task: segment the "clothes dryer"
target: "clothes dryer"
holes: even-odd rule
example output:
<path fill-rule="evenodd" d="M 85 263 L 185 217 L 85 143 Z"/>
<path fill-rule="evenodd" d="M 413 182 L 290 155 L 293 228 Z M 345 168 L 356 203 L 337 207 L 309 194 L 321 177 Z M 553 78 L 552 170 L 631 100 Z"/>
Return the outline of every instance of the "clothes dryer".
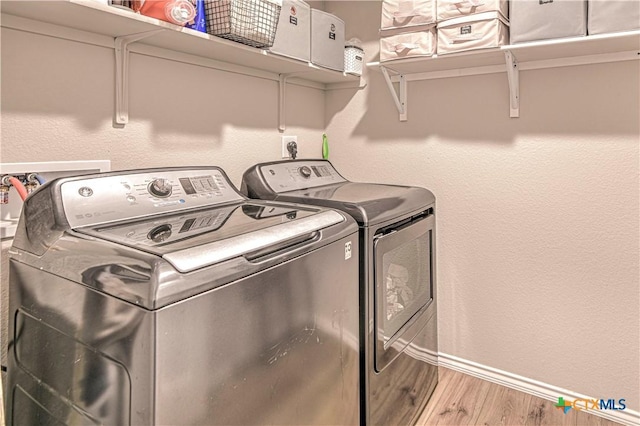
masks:
<path fill-rule="evenodd" d="M 437 326 L 435 268 L 435 197 L 429 190 L 417 187 L 351 182 L 340 175 L 330 162 L 323 160 L 293 160 L 258 164 L 246 171 L 243 176 L 242 191 L 250 197 L 266 200 L 285 201 L 339 209 L 351 215 L 359 224 L 360 278 L 361 406 L 362 424 L 383 425 L 411 424 L 416 421 L 437 384 Z"/>

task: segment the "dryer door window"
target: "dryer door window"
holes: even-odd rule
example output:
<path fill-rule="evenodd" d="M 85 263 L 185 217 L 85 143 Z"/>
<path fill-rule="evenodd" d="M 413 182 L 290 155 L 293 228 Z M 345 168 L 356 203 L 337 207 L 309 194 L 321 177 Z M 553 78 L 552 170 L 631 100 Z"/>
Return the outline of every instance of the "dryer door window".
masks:
<path fill-rule="evenodd" d="M 409 344 L 420 330 L 412 326 L 425 311 L 433 299 L 433 275 L 432 271 L 433 257 L 433 216 L 431 215 L 397 229 L 387 230 L 374 238 L 374 251 L 375 263 L 374 318 L 376 339 L 375 346 L 375 370 L 382 371 Z"/>

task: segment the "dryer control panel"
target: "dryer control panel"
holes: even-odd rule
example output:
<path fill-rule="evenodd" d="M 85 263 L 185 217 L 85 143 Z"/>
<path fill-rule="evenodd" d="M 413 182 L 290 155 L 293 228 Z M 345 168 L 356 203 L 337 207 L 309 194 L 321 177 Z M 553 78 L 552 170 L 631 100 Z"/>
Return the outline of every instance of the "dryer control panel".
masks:
<path fill-rule="evenodd" d="M 278 193 L 323 186 L 346 181 L 335 169 L 330 162 L 322 160 L 303 160 L 297 161 L 295 160 L 264 165 L 260 167 L 260 172 L 264 180 L 274 192 Z"/>
<path fill-rule="evenodd" d="M 155 169 L 151 171 L 112 174 L 63 179 L 60 184 L 60 193 L 65 216 L 69 224 L 73 228 L 111 222 L 139 217 L 243 200 L 219 168 L 202 168 L 194 169 Z"/>

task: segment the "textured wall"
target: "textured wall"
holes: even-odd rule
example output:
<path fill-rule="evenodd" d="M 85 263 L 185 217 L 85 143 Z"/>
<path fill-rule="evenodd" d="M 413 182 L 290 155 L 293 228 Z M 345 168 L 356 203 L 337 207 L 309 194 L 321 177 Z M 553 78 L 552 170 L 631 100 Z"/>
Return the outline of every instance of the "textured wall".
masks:
<path fill-rule="evenodd" d="M 137 54 L 131 55 L 130 86 L 130 122 L 124 129 L 115 129 L 112 125 L 114 102 L 114 50 L 2 28 L 2 162 L 99 159 L 111 159 L 113 169 L 178 165 L 221 165 L 238 184 L 243 170 L 258 161 L 279 159 L 281 152 L 277 113 L 278 87 L 275 81 L 239 75 Z M 300 155 L 317 155 L 320 151 L 321 137 L 324 126 L 324 91 L 289 84 L 287 88 L 286 134 L 298 136 Z"/>
<path fill-rule="evenodd" d="M 368 72 L 368 87 L 362 91 L 344 90 L 329 92 L 326 105 L 332 160 L 348 179 L 421 185 L 430 188 L 437 196 L 439 328 L 440 351 L 451 355 L 598 398 L 626 398 L 630 409 L 640 409 L 639 178 L 640 123 L 638 61 L 521 72 L 521 118 L 510 120 L 506 73 L 409 83 L 409 121 L 402 124 L 380 73 Z M 367 61 L 377 60 L 380 2 L 327 2 L 327 9 L 347 20 L 347 36 L 364 39 Z"/>

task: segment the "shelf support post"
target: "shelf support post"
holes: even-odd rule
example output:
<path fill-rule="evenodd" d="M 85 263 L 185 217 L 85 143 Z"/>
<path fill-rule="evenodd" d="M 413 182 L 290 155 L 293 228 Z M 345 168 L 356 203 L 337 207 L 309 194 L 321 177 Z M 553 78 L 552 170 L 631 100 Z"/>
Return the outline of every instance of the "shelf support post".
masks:
<path fill-rule="evenodd" d="M 286 105 L 285 100 L 286 90 L 286 81 L 290 75 L 284 74 L 279 74 L 278 77 L 279 78 L 278 83 L 279 92 L 278 97 L 278 130 L 282 133 L 286 130 L 285 117 L 285 109 Z"/>
<path fill-rule="evenodd" d="M 158 33 L 165 30 L 160 29 L 151 31 L 124 36 L 116 37 L 114 43 L 116 67 L 115 80 L 116 89 L 115 124 L 124 126 L 129 120 L 128 105 L 129 65 L 129 53 L 128 46 L 133 43 Z"/>
<path fill-rule="evenodd" d="M 511 51 L 507 50 L 505 52 L 506 67 L 510 96 L 510 117 L 515 118 L 519 117 L 519 103 L 520 99 L 519 92 L 519 65 L 516 58 Z"/>
<path fill-rule="evenodd" d="M 403 122 L 407 121 L 407 81 L 405 75 L 401 74 L 399 76 L 399 89 L 398 94 L 393 85 L 393 83 L 386 67 L 382 66 L 380 68 L 384 77 L 389 90 L 399 113 L 399 120 Z"/>

